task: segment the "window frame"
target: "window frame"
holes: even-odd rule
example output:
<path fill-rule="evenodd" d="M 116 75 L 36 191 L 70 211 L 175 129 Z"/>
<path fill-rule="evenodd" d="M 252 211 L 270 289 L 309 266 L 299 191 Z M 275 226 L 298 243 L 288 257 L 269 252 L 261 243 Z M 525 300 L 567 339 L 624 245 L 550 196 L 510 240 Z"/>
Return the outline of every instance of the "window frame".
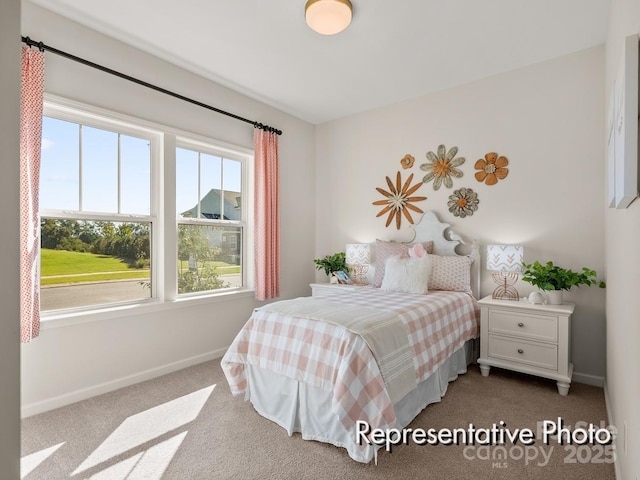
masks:
<path fill-rule="evenodd" d="M 155 239 L 158 234 L 158 218 L 159 192 L 158 185 L 161 135 L 158 131 L 143 127 L 136 124 L 93 112 L 66 106 L 57 102 L 51 102 L 45 98 L 43 116 L 65 121 L 111 132 L 118 134 L 131 136 L 149 141 L 150 145 L 149 167 L 150 171 L 149 186 L 150 190 L 149 206 L 150 210 L 148 215 L 98 212 L 83 210 L 77 210 L 39 209 L 39 218 L 63 219 L 67 220 L 148 223 L 150 227 L 150 271 L 151 290 L 149 298 L 97 304 L 54 310 L 41 311 L 41 316 L 45 319 L 51 316 L 68 312 L 89 312 L 120 305 L 147 303 L 155 301 L 159 295 L 157 268 L 158 264 L 157 258 L 159 253 Z M 82 195 L 82 178 L 79 177 L 79 194 Z"/>
<path fill-rule="evenodd" d="M 235 226 L 241 228 L 241 266 L 242 286 L 221 289 L 225 291 L 241 290 L 247 288 L 248 277 L 247 272 L 247 244 L 246 238 L 249 209 L 246 199 L 249 194 L 247 174 L 249 158 L 245 155 L 206 143 L 191 136 L 178 136 L 175 140 L 175 147 L 192 151 L 201 154 L 205 154 L 218 157 L 223 161 L 227 159 L 241 162 L 241 191 L 242 195 L 241 208 L 241 220 L 208 219 L 202 218 L 184 218 L 179 216 L 177 210 L 175 216 L 175 226 L 176 236 L 179 224 L 209 226 Z M 211 290 L 200 292 L 178 293 L 176 284 L 176 298 L 186 298 L 204 295 L 216 292 L 216 290 Z M 224 184 L 224 169 L 221 179 L 221 188 Z M 176 271 L 177 269 L 177 248 L 176 250 Z M 202 180 L 198 174 L 198 184 Z"/>
<path fill-rule="evenodd" d="M 151 145 L 150 172 L 150 215 L 113 214 L 44 209 L 39 212 L 42 217 L 78 220 L 91 220 L 149 222 L 151 227 L 151 275 L 152 289 L 150 299 L 117 302 L 41 312 L 43 328 L 55 327 L 115 318 L 133 314 L 161 311 L 178 307 L 186 303 L 193 305 L 254 296 L 253 233 L 253 168 L 254 150 L 205 136 L 57 96 L 45 93 L 43 115 L 59 119 L 149 140 Z M 242 287 L 177 295 L 177 256 L 178 218 L 176 212 L 175 195 L 176 157 L 175 150 L 177 146 L 202 149 L 203 153 L 208 153 L 242 162 L 242 224 Z M 237 224 L 237 221 L 221 221 Z"/>

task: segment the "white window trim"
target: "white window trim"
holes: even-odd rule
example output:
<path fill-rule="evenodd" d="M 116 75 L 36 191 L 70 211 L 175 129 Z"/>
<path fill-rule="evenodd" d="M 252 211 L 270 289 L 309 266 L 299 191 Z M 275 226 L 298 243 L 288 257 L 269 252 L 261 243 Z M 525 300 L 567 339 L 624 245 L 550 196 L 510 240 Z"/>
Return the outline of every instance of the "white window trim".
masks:
<path fill-rule="evenodd" d="M 241 217 L 243 221 L 226 220 L 220 219 L 214 221 L 196 218 L 178 218 L 177 212 L 174 213 L 174 221 L 177 229 L 179 224 L 204 225 L 225 225 L 242 227 L 242 282 L 244 286 L 240 290 L 248 288 L 254 289 L 254 264 L 253 249 L 249 249 L 247 245 L 253 245 L 253 235 L 249 233 L 253 231 L 253 224 L 249 213 L 254 201 L 253 192 L 253 183 L 249 181 L 253 176 L 253 155 L 248 155 L 211 145 L 211 143 L 204 143 L 201 138 L 188 136 L 175 137 L 175 147 L 203 153 L 222 158 L 241 162 L 242 170 L 241 188 L 242 192 Z M 196 292 L 179 294 L 172 298 L 186 298 L 201 295 Z M 175 156 L 172 165 L 175 169 Z M 171 205 L 175 205 L 175 197 Z"/>
<path fill-rule="evenodd" d="M 44 322 L 49 319 L 73 313 L 89 313 L 118 305 L 141 304 L 153 303 L 164 298 L 164 294 L 161 281 L 157 271 L 159 263 L 156 258 L 160 252 L 161 242 L 155 240 L 158 236 L 157 232 L 162 231 L 163 224 L 158 215 L 158 206 L 161 205 L 157 178 L 159 178 L 162 163 L 160 153 L 160 144 L 162 140 L 162 132 L 144 125 L 138 126 L 134 118 L 116 118 L 111 112 L 105 111 L 100 112 L 94 107 L 79 105 L 72 106 L 52 101 L 46 96 L 42 115 L 70 122 L 144 139 L 150 141 L 150 213 L 146 215 L 110 213 L 72 210 L 40 210 L 40 216 L 47 217 L 83 220 L 99 220 L 116 222 L 137 221 L 151 224 L 151 294 L 149 298 L 98 305 L 93 305 L 41 312 L 41 318 Z"/>
<path fill-rule="evenodd" d="M 253 164 L 254 150 L 146 120 L 45 93 L 44 115 L 100 128 L 114 129 L 123 134 L 152 139 L 151 144 L 151 211 L 150 216 L 93 214 L 89 212 L 73 212 L 74 217 L 113 217 L 119 221 L 152 219 L 154 232 L 152 232 L 152 298 L 142 300 L 43 312 L 41 314 L 42 328 L 46 329 L 173 309 L 179 307 L 254 297 L 254 266 L 253 241 L 253 216 L 249 214 L 253 206 Z M 215 155 L 243 162 L 243 218 L 247 219 L 243 224 L 243 288 L 177 295 L 177 218 L 175 204 L 175 146 L 202 149 Z M 61 211 L 50 211 L 55 217 Z M 164 227 L 169 225 L 175 225 L 174 230 Z M 42 215 L 47 217 L 47 210 L 42 210 Z"/>

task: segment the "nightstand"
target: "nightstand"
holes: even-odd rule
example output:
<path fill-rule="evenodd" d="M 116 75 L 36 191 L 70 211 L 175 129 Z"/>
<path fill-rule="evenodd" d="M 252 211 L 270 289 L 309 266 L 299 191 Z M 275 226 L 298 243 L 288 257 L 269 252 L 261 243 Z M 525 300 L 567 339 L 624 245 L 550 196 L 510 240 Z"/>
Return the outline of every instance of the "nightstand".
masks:
<path fill-rule="evenodd" d="M 355 289 L 362 288 L 364 285 L 354 284 L 342 284 L 320 283 L 312 283 L 310 285 L 312 292 L 312 296 L 318 296 L 326 292 L 335 292 L 348 293 Z"/>
<path fill-rule="evenodd" d="M 576 305 L 567 303 L 560 305 L 542 305 L 530 304 L 526 299 L 514 300 L 497 300 L 488 296 L 478 301 L 481 311 L 481 350 L 478 362 L 483 376 L 488 376 L 492 366 L 503 368 L 556 380 L 559 394 L 564 396 L 568 394 L 574 366 L 571 362 L 571 317 Z"/>

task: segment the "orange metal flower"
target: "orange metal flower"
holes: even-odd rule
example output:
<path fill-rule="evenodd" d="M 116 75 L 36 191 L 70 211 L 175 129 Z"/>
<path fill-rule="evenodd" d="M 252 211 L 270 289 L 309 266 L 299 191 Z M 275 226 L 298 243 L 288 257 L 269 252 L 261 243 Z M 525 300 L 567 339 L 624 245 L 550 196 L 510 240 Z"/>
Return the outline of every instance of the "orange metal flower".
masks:
<path fill-rule="evenodd" d="M 409 222 L 413 225 L 414 221 L 409 210 L 419 213 L 425 213 L 421 209 L 411 204 L 411 202 L 423 201 L 428 197 L 420 196 L 411 197 L 422 184 L 422 181 L 410 187 L 413 177 L 412 173 L 402 185 L 401 172 L 398 170 L 395 185 L 389 177 L 385 176 L 389 191 L 376 187 L 376 190 L 383 195 L 385 199 L 372 202 L 375 205 L 384 205 L 384 208 L 375 216 L 378 217 L 388 213 L 388 217 L 386 223 L 386 228 L 390 225 L 395 216 L 396 228 L 400 229 L 402 214 Z"/>
<path fill-rule="evenodd" d="M 474 168 L 479 171 L 475 173 L 475 178 L 480 182 L 484 182 L 488 185 L 495 185 L 499 179 L 501 180 L 507 177 L 509 170 L 506 168 L 509 163 L 507 158 L 503 156 L 498 156 L 498 154 L 494 152 L 490 152 L 485 155 L 485 160 L 479 158 L 475 163 Z"/>
<path fill-rule="evenodd" d="M 408 154 L 407 153 L 400 161 L 401 164 L 403 169 L 408 169 L 412 167 L 414 163 L 415 159 L 412 155 Z"/>

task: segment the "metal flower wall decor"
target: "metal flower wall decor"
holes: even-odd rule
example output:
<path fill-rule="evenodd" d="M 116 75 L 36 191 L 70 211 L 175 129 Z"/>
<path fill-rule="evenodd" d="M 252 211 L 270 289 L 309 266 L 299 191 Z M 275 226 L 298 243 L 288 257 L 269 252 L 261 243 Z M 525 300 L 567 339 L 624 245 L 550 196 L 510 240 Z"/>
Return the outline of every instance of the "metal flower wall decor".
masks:
<path fill-rule="evenodd" d="M 467 216 L 471 216 L 478 208 L 479 201 L 478 196 L 472 189 L 464 187 L 457 190 L 455 190 L 453 194 L 449 196 L 448 206 L 450 211 L 454 216 L 464 218 Z"/>
<path fill-rule="evenodd" d="M 421 209 L 412 204 L 412 202 L 424 201 L 428 197 L 420 196 L 411 196 L 422 185 L 422 181 L 410 187 L 414 175 L 411 173 L 403 185 L 400 172 L 398 170 L 395 185 L 389 177 L 385 177 L 389 191 L 376 186 L 376 190 L 385 197 L 383 200 L 374 201 L 372 205 L 385 206 L 376 216 L 376 218 L 388 213 L 387 221 L 385 226 L 388 227 L 395 217 L 396 228 L 400 229 L 403 214 L 411 225 L 414 223 L 410 210 L 418 213 L 425 213 Z"/>
<path fill-rule="evenodd" d="M 479 182 L 483 182 L 488 186 L 495 185 L 500 180 L 506 178 L 509 172 L 509 168 L 506 168 L 509 163 L 508 159 L 503 156 L 498 156 L 498 154 L 494 152 L 486 153 L 484 159 L 478 159 L 475 163 L 474 168 L 479 171 L 475 173 L 475 177 Z"/>
<path fill-rule="evenodd" d="M 415 159 L 412 155 L 408 154 L 407 153 L 400 161 L 401 165 L 403 169 L 408 169 L 412 167 L 413 167 Z"/>
<path fill-rule="evenodd" d="M 423 182 L 427 183 L 433 180 L 433 186 L 434 190 L 438 190 L 443 182 L 446 188 L 452 188 L 453 184 L 452 177 L 459 178 L 463 176 L 462 170 L 455 168 L 465 163 L 465 157 L 454 158 L 458 151 L 458 147 L 453 147 L 447 152 L 444 145 L 438 145 L 437 154 L 431 151 L 427 152 L 426 156 L 429 162 L 421 165 L 420 169 L 429 172 L 423 177 Z"/>

